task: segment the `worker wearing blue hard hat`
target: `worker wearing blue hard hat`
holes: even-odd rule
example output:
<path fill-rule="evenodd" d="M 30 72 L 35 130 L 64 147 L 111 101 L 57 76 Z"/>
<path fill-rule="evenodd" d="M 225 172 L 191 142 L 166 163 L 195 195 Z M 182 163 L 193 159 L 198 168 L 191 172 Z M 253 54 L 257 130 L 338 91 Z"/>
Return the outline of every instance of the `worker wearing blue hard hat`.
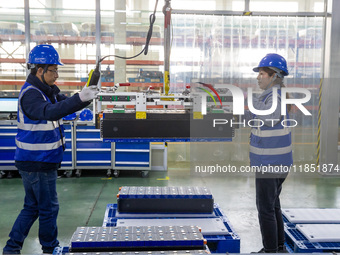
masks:
<path fill-rule="evenodd" d="M 266 67 L 272 69 L 273 69 L 278 76 L 281 77 L 289 75 L 288 69 L 287 67 L 287 63 L 285 59 L 285 58 L 278 54 L 274 53 L 269 53 L 271 54 L 268 54 L 263 58 L 262 59 L 257 67 L 253 68 L 254 73 L 255 72 L 259 72 L 261 67 L 262 68 Z"/>
<path fill-rule="evenodd" d="M 38 77 L 44 83 L 48 85 L 54 85 L 54 83 L 59 76 L 57 71 L 58 66 L 62 66 L 64 65 L 60 60 L 58 53 L 52 45 L 38 45 L 32 49 L 29 55 L 27 63 L 27 67 L 31 70 L 31 73 L 36 74 L 40 67 L 42 72 Z M 48 72 L 52 72 L 53 75 L 48 75 Z M 45 76 L 49 80 L 45 81 Z M 49 66 L 54 69 L 48 69 Z"/>
<path fill-rule="evenodd" d="M 251 131 L 250 142 L 250 165 L 258 170 L 256 173 L 256 202 L 263 247 L 258 253 L 278 253 L 286 252 L 284 228 L 279 197 L 282 189 L 282 185 L 288 174 L 289 168 L 293 163 L 292 153 L 291 132 L 288 124 L 282 125 L 283 120 L 288 121 L 289 117 L 287 113 L 284 117 L 281 113 L 281 88 L 285 86 L 283 82 L 284 77 L 288 75 L 287 63 L 284 57 L 278 54 L 272 53 L 266 55 L 252 71 L 258 72 L 257 80 L 259 86 L 263 91 L 261 95 L 253 98 L 253 105 L 256 110 L 266 110 L 271 109 L 275 97 L 277 97 L 277 106 L 274 112 L 269 115 L 257 115 L 247 112 L 248 118 L 257 119 L 265 124 L 260 127 L 253 127 Z M 278 92 L 274 93 L 274 89 Z"/>
<path fill-rule="evenodd" d="M 18 105 L 18 130 L 15 141 L 16 141 L 15 164 L 22 178 L 25 191 L 25 198 L 23 208 L 16 220 L 9 235 L 10 238 L 3 249 L 3 254 L 20 254 L 24 241 L 28 234 L 33 223 L 39 218 L 39 240 L 44 253 L 53 253 L 54 248 L 60 244 L 57 238 L 57 218 L 59 206 L 56 189 L 57 170 L 60 166 L 65 148 L 65 138 L 62 118 L 89 105 L 98 93 L 96 87 L 84 87 L 81 92 L 76 94 L 69 98 L 62 94 L 55 83 L 59 76 L 58 67 L 63 65 L 55 48 L 50 45 L 38 45 L 31 50 L 26 64 L 30 72 L 19 94 Z"/>
<path fill-rule="evenodd" d="M 29 54 L 28 61 L 26 62 L 30 65 L 41 64 L 46 64 L 59 65 L 63 66 L 64 65 L 61 61 L 58 53 L 52 45 L 37 45 L 37 46 L 33 48 Z M 32 68 L 32 67 L 33 66 L 29 67 Z"/>

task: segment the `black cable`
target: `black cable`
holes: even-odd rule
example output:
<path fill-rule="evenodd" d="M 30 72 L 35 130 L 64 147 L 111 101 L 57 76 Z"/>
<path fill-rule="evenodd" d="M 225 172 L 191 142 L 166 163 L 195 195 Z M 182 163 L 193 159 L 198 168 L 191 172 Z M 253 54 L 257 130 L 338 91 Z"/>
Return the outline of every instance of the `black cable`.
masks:
<path fill-rule="evenodd" d="M 150 13 L 149 20 L 150 24 L 146 39 L 146 42 L 144 47 L 141 52 L 134 56 L 130 57 L 124 57 L 116 55 L 107 55 L 103 57 L 98 61 L 97 65 L 99 66 L 99 65 L 105 58 L 113 56 L 117 58 L 126 59 L 132 59 L 137 57 L 143 53 L 144 51 L 144 55 L 147 55 L 148 53 L 149 44 L 152 36 L 153 28 L 154 23 L 156 19 L 156 11 L 158 3 L 158 0 L 156 0 L 154 11 L 151 15 Z"/>

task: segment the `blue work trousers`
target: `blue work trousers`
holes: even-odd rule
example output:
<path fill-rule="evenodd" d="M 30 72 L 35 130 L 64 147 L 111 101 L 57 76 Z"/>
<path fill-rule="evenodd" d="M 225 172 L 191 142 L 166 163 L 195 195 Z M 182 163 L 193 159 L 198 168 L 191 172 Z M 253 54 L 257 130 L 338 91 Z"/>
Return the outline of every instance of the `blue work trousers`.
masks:
<path fill-rule="evenodd" d="M 21 171 L 19 168 L 19 172 L 22 178 L 25 191 L 24 207 L 21 211 L 16 220 L 9 235 L 10 239 L 8 240 L 6 245 L 3 249 L 3 254 L 20 254 L 24 241 L 28 234 L 31 227 L 37 218 L 39 218 L 39 239 L 43 252 L 52 253 L 54 248 L 59 245 L 59 241 L 57 239 L 57 217 L 59 209 L 59 206 L 56 189 L 57 169 L 51 171 L 41 172 L 33 172 Z"/>

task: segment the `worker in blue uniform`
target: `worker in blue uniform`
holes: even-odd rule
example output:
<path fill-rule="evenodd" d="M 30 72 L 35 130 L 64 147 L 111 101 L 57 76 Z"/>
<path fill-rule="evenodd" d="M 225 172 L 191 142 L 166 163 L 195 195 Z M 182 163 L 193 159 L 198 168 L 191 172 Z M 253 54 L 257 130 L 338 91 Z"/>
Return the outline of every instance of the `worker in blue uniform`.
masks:
<path fill-rule="evenodd" d="M 27 66 L 31 71 L 19 94 L 18 105 L 18 131 L 16 138 L 15 164 L 22 178 L 25 194 L 24 205 L 13 226 L 6 245 L 3 249 L 3 254 L 20 254 L 24 241 L 27 236 L 32 225 L 39 217 L 39 240 L 44 253 L 53 253 L 54 248 L 60 244 L 57 238 L 57 218 L 59 206 L 56 189 L 57 170 L 60 166 L 65 148 L 65 139 L 62 118 L 89 105 L 98 93 L 96 86 L 85 87 L 78 93 L 69 98 L 60 93 L 59 88 L 54 84 L 58 77 L 58 67 L 63 65 L 55 48 L 50 45 L 38 45 L 32 49 L 28 57 Z"/>
<path fill-rule="evenodd" d="M 268 53 L 252 71 L 258 72 L 257 78 L 259 87 L 263 90 L 262 94 L 258 97 L 253 97 L 253 105 L 256 110 L 266 110 L 271 109 L 274 98 L 277 94 L 277 106 L 274 112 L 268 115 L 255 115 L 247 112 L 248 118 L 255 119 L 264 124 L 251 128 L 250 145 L 250 165 L 257 169 L 256 176 L 256 203 L 263 246 L 259 253 L 267 253 L 286 252 L 283 220 L 282 218 L 280 201 L 279 197 L 282 189 L 282 185 L 288 174 L 289 168 L 293 163 L 291 137 L 291 132 L 288 121 L 289 115 L 281 115 L 281 88 L 284 87 L 283 81 L 284 77 L 288 75 L 287 62 L 281 55 Z M 272 92 L 277 89 L 277 93 Z"/>

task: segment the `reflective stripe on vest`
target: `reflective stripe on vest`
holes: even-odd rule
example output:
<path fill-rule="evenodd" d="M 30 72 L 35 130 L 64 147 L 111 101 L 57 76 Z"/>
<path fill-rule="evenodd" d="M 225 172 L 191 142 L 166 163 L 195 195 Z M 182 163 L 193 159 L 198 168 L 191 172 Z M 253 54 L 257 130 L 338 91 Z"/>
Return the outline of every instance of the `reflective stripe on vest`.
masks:
<path fill-rule="evenodd" d="M 269 137 L 282 136 L 290 134 L 290 128 L 277 129 L 273 130 L 264 130 L 252 128 L 251 133 L 256 136 L 261 137 Z"/>
<path fill-rule="evenodd" d="M 20 142 L 16 140 L 16 144 L 18 148 L 26 150 L 34 151 L 45 150 L 43 151 L 58 149 L 62 144 L 61 140 L 58 141 L 53 143 L 36 144 L 32 144 L 21 142 Z M 65 138 L 63 138 L 63 143 L 65 143 Z"/>
<path fill-rule="evenodd" d="M 290 146 L 278 148 L 266 148 L 268 149 L 255 147 L 254 146 L 250 146 L 250 152 L 259 155 L 280 155 L 290 153 L 292 151 L 292 147 L 290 144 Z"/>
<path fill-rule="evenodd" d="M 49 131 L 53 130 L 59 126 L 57 121 L 47 121 L 47 124 L 27 124 L 20 122 L 18 122 L 18 128 L 27 131 Z"/>

